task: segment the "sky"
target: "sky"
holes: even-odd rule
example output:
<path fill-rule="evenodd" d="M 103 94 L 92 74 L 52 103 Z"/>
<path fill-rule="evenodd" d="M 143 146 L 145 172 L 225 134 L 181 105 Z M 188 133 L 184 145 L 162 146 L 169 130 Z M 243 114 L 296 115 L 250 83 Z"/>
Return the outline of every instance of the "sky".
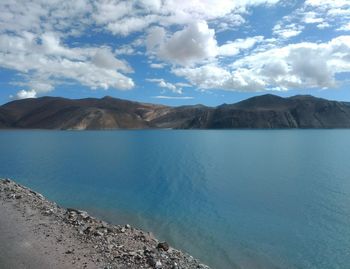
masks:
<path fill-rule="evenodd" d="M 46 96 L 60 96 L 70 98 L 78 98 L 110 96 L 138 101 L 174 105 L 202 104 L 214 106 L 224 103 L 233 103 L 252 96 L 270 93 L 286 97 L 298 94 L 309 94 L 329 99 L 350 101 L 350 0 L 141 0 L 0 0 L 0 104 L 19 99 Z"/>

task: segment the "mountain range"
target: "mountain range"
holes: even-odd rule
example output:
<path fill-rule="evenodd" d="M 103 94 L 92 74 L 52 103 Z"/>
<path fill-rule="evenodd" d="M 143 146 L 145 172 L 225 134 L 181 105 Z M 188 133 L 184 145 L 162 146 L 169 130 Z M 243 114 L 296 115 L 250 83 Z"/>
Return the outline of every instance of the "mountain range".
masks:
<path fill-rule="evenodd" d="M 161 105 L 142 103 L 108 97 L 101 98 L 69 99 L 58 97 L 45 97 L 16 100 L 0 106 L 0 129 L 33 129 L 90 130 L 109 129 L 140 129 L 161 128 L 184 129 L 230 129 L 239 128 L 244 129 L 259 128 L 263 129 L 286 128 L 350 128 L 350 103 L 346 102 L 332 101 L 307 95 L 301 95 L 285 98 L 269 94 L 250 98 L 234 104 L 225 104 L 215 107 L 210 107 L 202 105 L 197 105 L 173 107 Z"/>

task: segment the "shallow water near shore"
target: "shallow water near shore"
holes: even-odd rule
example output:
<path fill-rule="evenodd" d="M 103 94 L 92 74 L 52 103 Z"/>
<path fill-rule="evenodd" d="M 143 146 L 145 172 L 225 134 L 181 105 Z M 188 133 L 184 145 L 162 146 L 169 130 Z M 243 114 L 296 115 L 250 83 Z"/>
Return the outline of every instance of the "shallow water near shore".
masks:
<path fill-rule="evenodd" d="M 346 268 L 350 263 L 350 130 L 281 130 L 187 131 L 156 130 L 152 131 L 85 131 L 81 132 L 59 131 L 0 131 L 0 177 L 9 177 L 42 193 L 62 206 L 80 208 L 117 224 L 128 223 L 152 232 L 160 239 L 169 241 L 174 247 L 184 250 L 214 268 L 315 268 L 319 269 Z"/>

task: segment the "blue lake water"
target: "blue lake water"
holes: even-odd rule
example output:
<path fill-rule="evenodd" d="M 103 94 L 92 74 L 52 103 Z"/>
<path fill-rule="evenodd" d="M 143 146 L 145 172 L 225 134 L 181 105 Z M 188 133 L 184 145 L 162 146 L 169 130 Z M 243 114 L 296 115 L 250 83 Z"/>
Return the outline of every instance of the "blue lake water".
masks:
<path fill-rule="evenodd" d="M 38 191 L 63 206 L 80 208 L 111 222 L 119 224 L 129 223 L 154 233 L 158 238 L 170 242 L 172 246 L 186 251 L 214 268 L 313 268 L 317 269 L 350 268 L 350 130 L 287 130 L 183 131 L 158 130 L 154 131 L 0 131 L 0 177 L 9 177 Z"/>

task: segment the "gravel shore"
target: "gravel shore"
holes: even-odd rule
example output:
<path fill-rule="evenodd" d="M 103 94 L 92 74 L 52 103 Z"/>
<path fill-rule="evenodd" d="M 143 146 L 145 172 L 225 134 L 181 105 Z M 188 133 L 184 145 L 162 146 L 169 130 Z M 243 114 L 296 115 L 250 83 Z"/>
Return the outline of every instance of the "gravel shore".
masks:
<path fill-rule="evenodd" d="M 129 225 L 122 226 L 118 225 L 112 225 L 91 216 L 86 212 L 75 209 L 65 209 L 48 200 L 40 194 L 16 183 L 8 179 L 0 179 L 0 268 L 5 269 L 43 269 L 90 268 L 117 269 L 136 268 L 156 268 L 187 269 L 198 268 L 209 269 L 209 267 L 202 264 L 192 256 L 172 248 L 165 242 L 160 242 L 149 233 L 134 228 Z"/>

